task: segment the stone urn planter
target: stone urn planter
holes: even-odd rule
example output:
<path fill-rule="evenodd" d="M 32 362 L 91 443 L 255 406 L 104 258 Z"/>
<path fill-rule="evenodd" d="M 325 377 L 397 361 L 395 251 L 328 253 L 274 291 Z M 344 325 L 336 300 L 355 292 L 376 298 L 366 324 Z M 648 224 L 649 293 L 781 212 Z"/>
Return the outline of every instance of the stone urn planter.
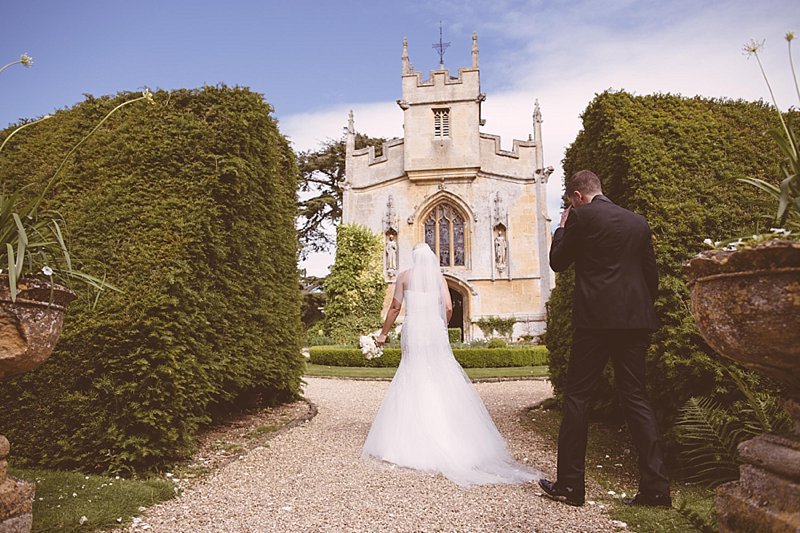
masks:
<path fill-rule="evenodd" d="M 0 275 L 0 380 L 33 370 L 45 361 L 51 354 L 59 337 L 66 307 L 76 297 L 75 293 L 65 287 L 34 278 L 19 280 L 16 301 L 12 303 L 7 275 Z"/>
<path fill-rule="evenodd" d="M 24 279 L 19 281 L 16 301 L 12 302 L 7 275 L 0 275 L 0 380 L 30 371 L 42 364 L 51 355 L 60 334 L 66 305 L 77 297 L 70 289 L 38 279 Z M 0 532 L 6 533 L 29 532 L 32 524 L 32 505 L 35 489 L 32 484 L 7 476 L 7 458 L 10 447 L 8 440 L 0 434 Z"/>
<path fill-rule="evenodd" d="M 739 454 L 745 463 L 740 468 L 740 480 L 717 487 L 716 512 L 721 531 L 800 532 L 800 242 L 773 240 L 735 251 L 708 251 L 685 263 L 684 268 L 690 282 L 692 314 L 701 334 L 710 346 L 722 355 L 775 380 L 781 385 L 784 404 L 795 424 L 790 435 L 762 435 L 739 445 Z"/>

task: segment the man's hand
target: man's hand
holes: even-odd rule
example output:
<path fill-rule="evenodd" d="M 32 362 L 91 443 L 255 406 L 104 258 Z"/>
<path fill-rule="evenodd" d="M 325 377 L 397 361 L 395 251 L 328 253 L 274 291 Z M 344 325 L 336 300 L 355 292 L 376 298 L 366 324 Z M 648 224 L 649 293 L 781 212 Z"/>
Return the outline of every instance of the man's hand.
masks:
<path fill-rule="evenodd" d="M 561 216 L 560 225 L 563 228 L 570 213 L 572 208 L 571 204 L 563 212 Z"/>
<path fill-rule="evenodd" d="M 387 335 L 383 334 L 381 334 L 376 337 L 376 343 L 378 347 L 383 347 L 385 344 L 387 340 Z"/>

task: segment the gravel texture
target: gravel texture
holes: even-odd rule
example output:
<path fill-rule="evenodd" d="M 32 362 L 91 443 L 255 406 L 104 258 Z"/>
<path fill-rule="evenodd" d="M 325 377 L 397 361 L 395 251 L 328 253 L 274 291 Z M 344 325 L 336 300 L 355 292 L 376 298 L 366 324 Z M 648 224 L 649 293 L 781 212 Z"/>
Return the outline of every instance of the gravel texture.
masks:
<path fill-rule="evenodd" d="M 535 484 L 485 486 L 462 489 L 442 476 L 433 476 L 359 459 L 359 452 L 381 400 L 388 387 L 388 382 L 306 378 L 305 396 L 318 407 L 318 414 L 311 420 L 285 431 L 188 487 L 180 497 L 147 510 L 129 531 L 243 532 L 258 531 L 516 531 L 598 532 L 618 530 L 605 514 L 603 504 L 572 507 L 545 499 Z M 523 409 L 551 395 L 551 389 L 547 381 L 507 381 L 475 384 L 515 457 L 553 476 L 556 456 L 550 444 L 520 423 Z M 587 497 L 600 497 L 599 487 L 589 486 Z"/>

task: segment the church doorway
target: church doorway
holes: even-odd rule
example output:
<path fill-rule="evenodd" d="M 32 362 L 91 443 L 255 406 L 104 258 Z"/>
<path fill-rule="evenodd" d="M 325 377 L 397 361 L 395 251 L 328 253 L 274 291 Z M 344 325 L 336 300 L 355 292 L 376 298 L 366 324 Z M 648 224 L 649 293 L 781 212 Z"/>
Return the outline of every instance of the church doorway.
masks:
<path fill-rule="evenodd" d="M 448 324 L 448 328 L 456 328 L 460 329 L 461 333 L 460 341 L 463 342 L 464 338 L 464 297 L 460 292 L 449 286 L 449 291 L 453 307 L 453 312 L 450 320 Z"/>

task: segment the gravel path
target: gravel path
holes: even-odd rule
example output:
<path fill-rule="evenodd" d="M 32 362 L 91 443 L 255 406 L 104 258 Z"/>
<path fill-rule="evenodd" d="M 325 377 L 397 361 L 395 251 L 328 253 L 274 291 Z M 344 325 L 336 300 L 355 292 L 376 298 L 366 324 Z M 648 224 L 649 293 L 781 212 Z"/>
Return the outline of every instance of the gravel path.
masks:
<path fill-rule="evenodd" d="M 230 532 L 271 531 L 556 531 L 611 531 L 615 529 L 599 504 L 575 508 L 544 499 L 534 484 L 487 486 L 462 489 L 445 478 L 360 462 L 359 452 L 381 400 L 388 387 L 388 382 L 306 378 L 305 396 L 319 407 L 317 417 L 272 439 L 266 446 L 257 448 L 193 486 L 180 497 L 148 510 L 132 531 Z M 544 381 L 507 381 L 475 385 L 514 455 L 550 475 L 555 471 L 555 454 L 550 445 L 518 423 L 521 410 L 551 395 L 550 385 Z M 598 489 L 590 486 L 589 497 L 598 496 Z"/>

